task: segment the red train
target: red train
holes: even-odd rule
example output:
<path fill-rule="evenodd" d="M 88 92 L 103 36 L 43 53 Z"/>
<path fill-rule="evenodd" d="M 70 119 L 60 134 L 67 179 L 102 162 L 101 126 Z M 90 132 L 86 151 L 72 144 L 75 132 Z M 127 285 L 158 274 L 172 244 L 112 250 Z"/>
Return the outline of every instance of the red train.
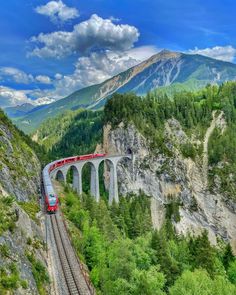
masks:
<path fill-rule="evenodd" d="M 58 161 L 54 163 L 54 164 L 49 167 L 49 173 L 53 170 L 66 164 L 74 163 L 74 162 L 86 160 L 93 159 L 99 157 L 103 157 L 107 155 L 105 154 L 100 154 L 96 153 L 98 154 L 91 154 L 80 156 L 69 157 Z"/>
<path fill-rule="evenodd" d="M 48 213 L 55 213 L 58 209 L 59 201 L 57 196 L 54 192 L 54 190 L 50 190 L 52 191 L 50 193 L 49 190 L 45 196 L 45 203 L 46 209 Z"/>
<path fill-rule="evenodd" d="M 50 213 L 54 213 L 58 210 L 59 202 L 58 197 L 55 193 L 52 185 L 50 176 L 50 172 L 57 168 L 62 166 L 66 164 L 74 163 L 74 162 L 92 159 L 106 156 L 106 154 L 100 154 L 96 153 L 98 154 L 89 154 L 87 155 L 70 157 L 55 161 L 51 164 L 49 163 L 43 170 L 42 176 L 43 180 L 43 187 L 45 202 L 46 211 Z"/>

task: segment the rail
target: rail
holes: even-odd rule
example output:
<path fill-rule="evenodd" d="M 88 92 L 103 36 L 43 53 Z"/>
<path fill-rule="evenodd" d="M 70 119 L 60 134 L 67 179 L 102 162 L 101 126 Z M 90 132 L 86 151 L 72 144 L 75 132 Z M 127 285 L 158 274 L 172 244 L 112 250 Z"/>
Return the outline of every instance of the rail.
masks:
<path fill-rule="evenodd" d="M 60 216 L 56 214 L 50 216 L 55 241 L 59 257 L 67 287 L 68 291 L 68 294 L 73 295 L 93 295 L 94 293 L 90 286 L 88 284 L 87 280 L 79 262 L 72 247 L 68 236 L 67 231 L 63 222 L 59 217 Z"/>

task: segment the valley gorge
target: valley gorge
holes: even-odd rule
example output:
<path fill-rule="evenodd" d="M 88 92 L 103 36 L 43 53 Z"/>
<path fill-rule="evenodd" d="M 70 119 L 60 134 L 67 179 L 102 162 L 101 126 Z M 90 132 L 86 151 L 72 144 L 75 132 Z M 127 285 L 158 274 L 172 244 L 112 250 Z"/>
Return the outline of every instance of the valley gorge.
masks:
<path fill-rule="evenodd" d="M 11 0 L 0 3 L 0 295 L 236 295 L 236 35 L 236 1 L 192 0 L 188 1 L 166 0 L 135 1 Z"/>
<path fill-rule="evenodd" d="M 1 160 L 2 170 L 0 207 L 11 216 L 3 230 L 0 240 L 0 258 L 6 268 L 13 268 L 12 273 L 6 275 L 8 281 L 14 275 L 17 279 L 14 286 L 15 294 L 60 294 L 61 290 L 65 290 L 58 274 L 57 254 L 51 257 L 56 242 L 46 234 L 45 227 L 54 215 L 44 215 L 44 199 L 40 197 L 40 174 L 41 166 L 64 157 L 87 154 L 127 155 L 131 153 L 131 159 L 122 159 L 118 165 L 119 203 L 108 204 L 109 167 L 105 166 L 98 171 L 101 197 L 99 203 L 93 198 L 89 184 L 91 169 L 88 164 L 82 178 L 84 191 L 79 196 L 72 188 L 73 176 L 68 172 L 64 179 L 66 183 L 55 182 L 60 202 L 60 210 L 68 230 L 73 247 L 83 266 L 86 279 L 90 277 L 91 283 L 99 294 L 140 294 L 143 287 L 139 283 L 142 278 L 149 287 L 155 289 L 155 294 L 174 294 L 175 285 L 189 270 L 191 275 L 206 275 L 214 289 L 218 277 L 223 280 L 226 290 L 232 289 L 231 295 L 234 291 L 233 283 L 236 223 L 234 184 L 234 99 L 235 83 L 231 82 L 220 86 L 208 86 L 197 93 L 185 92 L 177 94 L 171 99 L 165 96 L 158 96 L 154 93 L 142 98 L 132 94 L 115 94 L 107 103 L 103 111 L 78 110 L 76 113 L 70 112 L 45 122 L 32 137 L 41 144 L 35 142 L 15 128 L 2 112 L 1 123 Z M 21 251 L 14 257 L 16 246 L 20 245 Z M 49 237 L 50 243 L 45 242 Z"/>

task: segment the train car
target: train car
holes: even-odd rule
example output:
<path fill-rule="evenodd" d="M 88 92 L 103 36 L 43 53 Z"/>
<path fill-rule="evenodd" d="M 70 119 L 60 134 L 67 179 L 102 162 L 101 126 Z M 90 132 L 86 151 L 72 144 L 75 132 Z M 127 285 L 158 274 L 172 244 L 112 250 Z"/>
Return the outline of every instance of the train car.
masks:
<path fill-rule="evenodd" d="M 54 191 L 52 187 L 52 185 L 48 185 L 46 186 L 45 187 L 45 201 L 46 211 L 49 213 L 55 213 L 58 209 L 58 202 L 59 204 L 58 198 Z"/>
<path fill-rule="evenodd" d="M 104 157 L 108 154 L 104 153 L 98 153 L 94 155 L 97 157 Z"/>
<path fill-rule="evenodd" d="M 44 192 L 43 190 L 44 195 L 44 199 L 46 211 L 49 213 L 55 213 L 58 209 L 59 203 L 58 198 L 54 191 L 51 180 L 50 176 L 50 172 L 54 169 L 52 168 L 55 167 L 56 161 L 54 162 L 49 164 L 43 169 L 43 173 L 42 173 Z"/>
<path fill-rule="evenodd" d="M 77 161 L 77 157 L 76 156 L 74 157 L 66 158 L 65 160 L 65 164 L 72 163 L 76 161 Z"/>
<path fill-rule="evenodd" d="M 68 164 L 73 163 L 78 161 L 87 160 L 99 157 L 103 157 L 107 155 L 105 153 L 101 154 L 102 153 L 99 153 L 95 154 L 90 154 L 81 156 L 77 156 L 65 158 L 57 161 L 55 161 L 49 165 L 48 172 L 50 173 L 55 169 L 60 167 L 66 164 Z"/>
<path fill-rule="evenodd" d="M 77 158 L 80 160 L 87 160 L 99 157 L 103 157 L 107 155 L 105 154 L 100 154 L 96 153 L 98 154 L 91 154 L 80 156 Z"/>

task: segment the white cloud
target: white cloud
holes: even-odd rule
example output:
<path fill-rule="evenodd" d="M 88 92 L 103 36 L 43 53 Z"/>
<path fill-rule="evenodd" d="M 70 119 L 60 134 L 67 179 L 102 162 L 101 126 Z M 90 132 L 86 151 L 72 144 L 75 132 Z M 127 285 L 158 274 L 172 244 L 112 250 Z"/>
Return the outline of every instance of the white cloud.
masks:
<path fill-rule="evenodd" d="M 20 70 L 16 68 L 10 67 L 1 67 L 0 70 L 0 80 L 9 80 L 9 79 L 14 81 L 17 83 L 19 83 L 28 84 L 34 80 L 32 75 L 28 74 L 27 74 L 23 71 Z"/>
<path fill-rule="evenodd" d="M 45 75 L 39 75 L 35 77 L 35 80 L 40 83 L 45 84 L 51 84 L 52 82 L 50 78 L 51 77 L 49 77 Z"/>
<path fill-rule="evenodd" d="M 119 22 L 122 20 L 119 18 L 117 18 L 113 16 L 112 15 L 109 19 L 113 22 Z"/>
<path fill-rule="evenodd" d="M 33 104 L 38 105 L 42 105 L 49 104 L 55 101 L 55 99 L 45 96 L 43 97 L 41 97 L 33 101 L 32 100 Z"/>
<path fill-rule="evenodd" d="M 60 80 L 63 76 L 59 73 L 56 73 L 54 77 L 55 77 L 56 80 Z"/>
<path fill-rule="evenodd" d="M 32 42 L 38 43 L 42 46 L 36 46 L 32 52 L 28 53 L 29 56 L 37 56 L 42 58 L 49 57 L 59 58 L 76 53 L 83 53 L 87 52 L 91 49 L 100 50 L 109 50 L 120 51 L 127 50 L 133 47 L 133 45 L 139 38 L 139 30 L 133 26 L 127 25 L 116 25 L 109 19 L 104 19 L 95 14 L 89 19 L 74 26 L 73 31 L 69 32 L 65 31 L 59 31 L 47 34 L 40 33 L 37 37 L 30 38 Z"/>
<path fill-rule="evenodd" d="M 25 103 L 31 103 L 31 104 L 36 106 L 44 104 L 48 104 L 56 100 L 50 95 L 56 95 L 55 90 L 42 90 L 38 89 L 34 90 L 16 90 L 12 88 L 3 86 L 0 86 L 0 107 L 3 108 L 13 106 L 21 105 Z"/>
<path fill-rule="evenodd" d="M 27 91 L 19 90 L 14 90 L 14 89 L 2 86 L 0 86 L 0 106 L 3 107 L 13 106 L 20 105 L 24 103 L 32 103 L 32 102 L 27 96 Z"/>
<path fill-rule="evenodd" d="M 11 67 L 0 67 L 0 81 L 4 82 L 9 81 L 14 82 L 20 84 L 28 84 L 33 83 L 50 84 L 52 83 L 51 78 L 45 75 L 39 75 L 35 77 L 33 75 L 25 73 L 25 72 L 19 69 Z"/>
<path fill-rule="evenodd" d="M 187 51 L 191 54 L 199 54 L 213 58 L 220 60 L 231 62 L 233 61 L 236 55 L 236 48 L 235 48 L 230 45 L 226 46 L 216 46 L 212 48 L 198 49 L 200 48 L 195 47 L 195 49 Z"/>
<path fill-rule="evenodd" d="M 114 52 L 108 50 L 104 52 L 94 52 L 87 56 L 79 57 L 76 63 L 74 72 L 70 75 L 63 75 L 60 73 L 56 73 L 53 80 L 44 75 L 39 75 L 33 78 L 36 82 L 46 84 L 50 82 L 54 87 L 54 89 L 45 89 L 43 90 L 39 89 L 19 91 L 1 86 L 0 101 L 0 106 L 10 106 L 22 104 L 26 102 L 29 102 L 35 105 L 47 104 L 64 97 L 81 88 L 87 86 L 102 82 L 107 79 L 131 67 L 136 65 L 159 51 L 158 49 L 152 46 L 142 46 L 144 47 L 133 48 L 122 52 Z"/>
<path fill-rule="evenodd" d="M 77 9 L 75 8 L 69 7 L 64 4 L 61 0 L 57 1 L 51 1 L 44 5 L 36 7 L 35 11 L 39 14 L 44 15 L 49 17 L 51 21 L 55 23 L 59 23 L 61 22 L 63 23 L 67 21 L 78 17 L 79 15 L 79 13 Z"/>
<path fill-rule="evenodd" d="M 151 45 L 149 46 L 142 46 L 130 49 L 127 53 L 129 56 L 141 62 L 158 53 L 161 49 Z"/>

